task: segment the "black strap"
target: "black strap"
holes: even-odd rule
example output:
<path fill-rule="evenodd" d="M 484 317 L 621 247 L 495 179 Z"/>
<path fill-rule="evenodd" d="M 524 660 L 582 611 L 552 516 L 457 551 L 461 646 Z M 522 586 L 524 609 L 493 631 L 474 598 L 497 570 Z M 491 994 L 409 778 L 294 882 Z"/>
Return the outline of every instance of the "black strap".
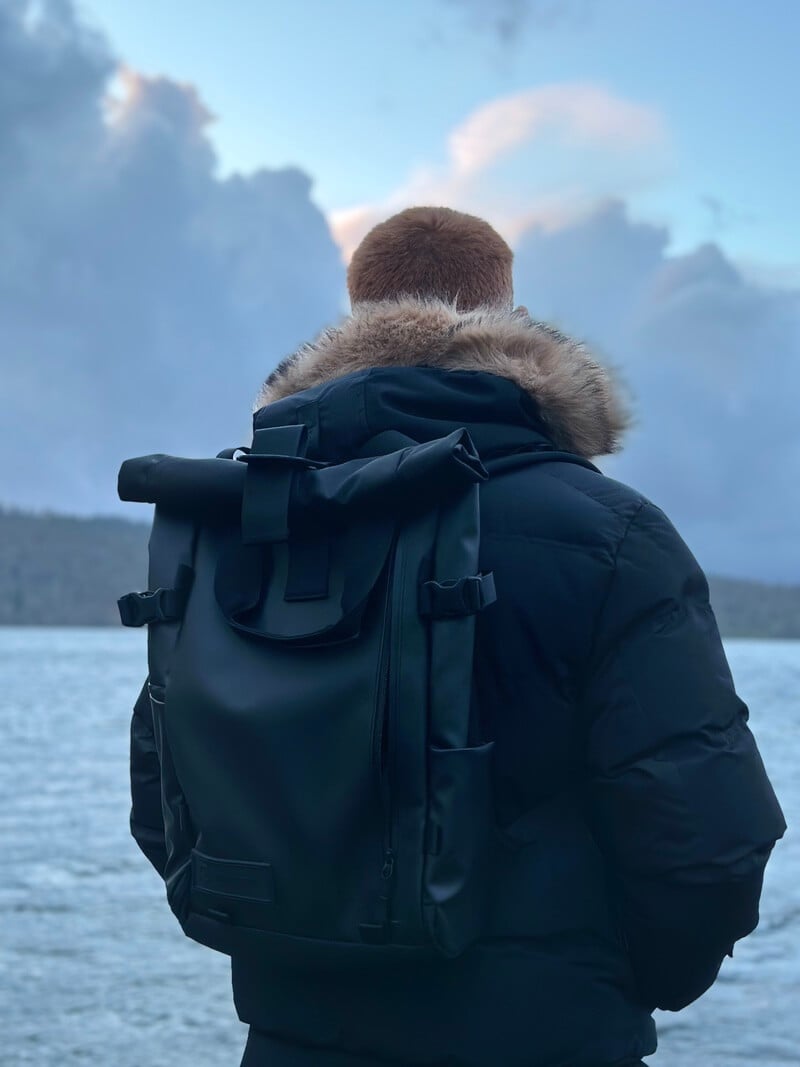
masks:
<path fill-rule="evenodd" d="M 175 621 L 183 616 L 194 576 L 194 570 L 184 563 L 178 566 L 174 588 L 159 588 L 154 591 L 132 592 L 121 597 L 117 602 L 122 624 L 127 627 L 140 627 L 151 623 Z"/>
<path fill-rule="evenodd" d="M 238 458 L 248 466 L 242 501 L 242 540 L 247 544 L 286 541 L 289 536 L 289 511 L 294 475 L 299 470 L 315 469 L 327 466 L 324 462 L 307 459 L 304 455 L 306 428 L 303 424 L 256 429 L 252 449 Z"/>
<path fill-rule="evenodd" d="M 489 572 L 452 580 L 436 581 L 425 581 L 420 588 L 419 612 L 423 616 L 435 618 L 457 617 L 475 614 L 496 600 L 496 593 L 493 572 Z"/>

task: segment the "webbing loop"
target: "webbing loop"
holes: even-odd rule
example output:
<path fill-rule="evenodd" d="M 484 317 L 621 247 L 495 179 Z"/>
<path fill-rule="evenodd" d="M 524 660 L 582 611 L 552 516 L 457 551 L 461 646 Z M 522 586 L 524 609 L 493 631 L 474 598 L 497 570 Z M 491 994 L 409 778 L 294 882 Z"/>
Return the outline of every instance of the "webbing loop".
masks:
<path fill-rule="evenodd" d="M 456 617 L 475 614 L 496 600 L 496 593 L 493 572 L 443 581 L 425 581 L 420 588 L 419 610 L 421 615 L 433 618 L 441 618 Z"/>

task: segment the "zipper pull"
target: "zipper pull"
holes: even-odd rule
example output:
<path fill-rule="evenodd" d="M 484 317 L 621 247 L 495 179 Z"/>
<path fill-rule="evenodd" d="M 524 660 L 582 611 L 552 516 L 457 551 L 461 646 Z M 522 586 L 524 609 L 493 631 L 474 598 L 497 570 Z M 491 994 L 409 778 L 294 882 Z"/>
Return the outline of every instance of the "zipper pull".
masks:
<path fill-rule="evenodd" d="M 384 861 L 381 873 L 382 879 L 389 881 L 392 877 L 394 872 L 395 856 L 392 849 L 386 849 L 384 856 Z"/>

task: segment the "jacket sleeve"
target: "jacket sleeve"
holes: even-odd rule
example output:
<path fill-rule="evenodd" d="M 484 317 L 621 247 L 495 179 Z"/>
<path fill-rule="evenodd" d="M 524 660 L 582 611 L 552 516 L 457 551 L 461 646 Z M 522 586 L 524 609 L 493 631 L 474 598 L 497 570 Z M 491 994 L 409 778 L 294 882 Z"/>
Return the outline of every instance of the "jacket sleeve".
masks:
<path fill-rule="evenodd" d="M 736 694 L 701 568 L 664 513 L 645 499 L 632 518 L 617 551 L 613 576 L 600 613 L 583 707 L 587 729 L 587 810 L 594 833 L 606 861 L 613 900 L 643 1001 L 651 1007 L 680 1010 L 713 984 L 726 953 L 732 955 L 734 942 L 756 928 L 764 868 L 775 841 L 782 836 L 786 825 L 748 725 L 748 708 Z"/>
<path fill-rule="evenodd" d="M 130 746 L 130 772 L 132 805 L 130 816 L 131 833 L 142 851 L 162 877 L 166 860 L 166 850 L 161 801 L 161 782 L 160 763 L 153 732 L 152 711 L 146 681 L 134 706 L 131 723 Z"/>

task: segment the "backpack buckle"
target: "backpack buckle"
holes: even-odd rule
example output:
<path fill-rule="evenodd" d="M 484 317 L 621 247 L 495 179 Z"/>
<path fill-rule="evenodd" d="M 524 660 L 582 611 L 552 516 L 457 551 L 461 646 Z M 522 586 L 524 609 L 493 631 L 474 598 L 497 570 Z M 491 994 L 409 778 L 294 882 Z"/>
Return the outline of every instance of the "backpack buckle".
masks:
<path fill-rule="evenodd" d="M 165 594 L 170 591 L 160 588 L 154 591 L 132 592 L 118 599 L 118 606 L 122 625 L 129 627 L 140 627 L 152 622 L 167 621 L 171 616 L 166 609 Z"/>
<path fill-rule="evenodd" d="M 425 581 L 420 588 L 419 612 L 422 616 L 436 619 L 457 617 L 475 614 L 496 600 L 496 593 L 493 572 L 442 581 Z"/>
<path fill-rule="evenodd" d="M 156 622 L 175 621 L 183 616 L 194 573 L 191 567 L 182 563 L 178 570 L 175 588 L 159 588 L 153 591 L 132 592 L 119 598 L 117 602 L 122 625 L 128 627 L 139 627 Z"/>

